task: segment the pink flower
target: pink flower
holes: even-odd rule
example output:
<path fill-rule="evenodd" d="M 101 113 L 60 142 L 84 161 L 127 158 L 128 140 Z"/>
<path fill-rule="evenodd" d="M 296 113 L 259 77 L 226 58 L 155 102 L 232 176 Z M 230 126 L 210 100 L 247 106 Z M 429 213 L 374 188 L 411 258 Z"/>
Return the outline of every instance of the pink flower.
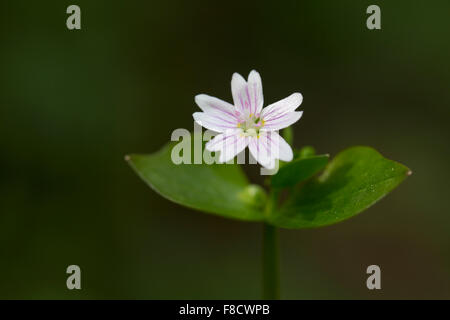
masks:
<path fill-rule="evenodd" d="M 274 169 L 277 158 L 284 161 L 291 161 L 293 157 L 292 149 L 286 141 L 278 134 L 278 130 L 288 127 L 300 119 L 303 111 L 295 111 L 300 105 L 303 99 L 301 93 L 294 93 L 288 97 L 270 105 L 263 109 L 263 97 L 262 82 L 259 73 L 254 70 L 250 72 L 247 82 L 239 73 L 234 73 L 232 77 L 231 86 L 234 105 L 214 97 L 202 94 L 196 96 L 195 101 L 203 112 L 195 112 L 193 116 L 195 121 L 204 128 L 220 133 L 205 145 L 209 151 L 220 151 L 219 162 L 223 163 L 232 159 L 248 146 L 251 154 L 261 165 L 269 169 Z"/>

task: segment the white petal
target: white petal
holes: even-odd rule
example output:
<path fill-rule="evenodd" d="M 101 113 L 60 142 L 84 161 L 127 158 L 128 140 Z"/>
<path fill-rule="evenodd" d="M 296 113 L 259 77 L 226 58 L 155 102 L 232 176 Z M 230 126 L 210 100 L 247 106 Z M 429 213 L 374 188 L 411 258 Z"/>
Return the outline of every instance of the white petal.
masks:
<path fill-rule="evenodd" d="M 232 77 L 231 84 L 232 93 L 234 105 L 239 112 L 244 113 L 246 109 L 249 109 L 250 101 L 246 99 L 247 95 L 246 94 L 247 87 L 247 83 L 243 77 L 239 74 L 238 73 L 234 73 Z"/>
<path fill-rule="evenodd" d="M 231 121 L 236 120 L 237 122 L 237 118 L 234 112 L 234 106 L 229 103 L 214 97 L 204 94 L 200 94 L 195 97 L 195 103 L 199 106 L 201 110 L 208 114 L 221 116 Z"/>
<path fill-rule="evenodd" d="M 197 112 L 193 114 L 194 120 L 200 125 L 205 128 L 213 131 L 220 132 L 224 132 L 228 130 L 235 130 L 237 127 L 237 122 L 225 118 L 221 116 L 212 114 L 208 114 L 204 112 Z"/>
<path fill-rule="evenodd" d="M 250 95 L 251 111 L 252 114 L 258 114 L 261 112 L 263 105 L 263 96 L 262 81 L 260 75 L 257 71 L 253 70 L 252 70 L 249 75 L 248 80 L 248 87 Z"/>
<path fill-rule="evenodd" d="M 236 130 L 231 130 L 217 135 L 212 139 L 206 143 L 205 147 L 210 151 L 215 152 L 215 151 L 219 151 L 223 148 L 223 144 L 228 140 L 232 138 L 234 135 L 242 133 L 242 129 L 238 129 Z"/>
<path fill-rule="evenodd" d="M 268 140 L 266 136 L 262 135 L 258 138 L 254 137 L 255 138 L 250 138 L 249 143 L 249 148 L 250 152 L 255 159 L 263 166 L 268 169 L 273 169 L 275 166 L 275 155 Z"/>
<path fill-rule="evenodd" d="M 269 133 L 268 133 L 267 137 L 272 144 L 274 145 L 275 151 L 275 156 L 276 158 L 287 162 L 292 160 L 293 158 L 293 153 L 292 149 L 288 143 L 277 133 L 277 132 L 273 131 Z"/>
<path fill-rule="evenodd" d="M 261 111 L 263 104 L 263 99 L 262 82 L 259 73 L 254 70 L 252 70 L 249 75 L 247 83 L 242 76 L 237 73 L 233 74 L 231 83 L 233 99 L 235 107 L 238 111 L 247 115 L 253 114 L 253 115 L 257 114 Z"/>
<path fill-rule="evenodd" d="M 207 142 L 205 146 L 207 150 L 211 151 L 212 152 L 220 150 L 223 143 L 224 137 L 225 139 L 225 134 L 222 133 L 217 135 L 214 138 Z"/>
<path fill-rule="evenodd" d="M 263 109 L 260 117 L 266 121 L 274 118 L 278 118 L 279 116 L 293 111 L 299 107 L 302 102 L 303 96 L 299 93 L 294 93 L 288 97 L 281 100 L 270 105 Z"/>
<path fill-rule="evenodd" d="M 224 134 L 220 134 L 206 144 L 206 148 L 210 151 L 220 151 L 219 162 L 223 163 L 228 161 L 232 159 L 243 150 L 248 144 L 248 138 L 242 135 L 241 136 L 241 132 L 235 131 L 234 133 L 228 132 Z"/>
<path fill-rule="evenodd" d="M 276 162 L 276 158 L 285 161 L 291 161 L 293 158 L 293 152 L 291 148 L 287 142 L 276 132 L 262 132 L 259 138 L 251 138 L 249 142 L 249 150 L 252 155 L 260 164 L 268 169 L 274 169 Z"/>
<path fill-rule="evenodd" d="M 268 120 L 264 119 L 265 122 L 263 127 L 262 130 L 279 130 L 287 127 L 298 121 L 301 117 L 303 113 L 303 111 L 298 111 L 294 112 L 291 112 L 280 115 L 278 117 L 271 119 Z"/>

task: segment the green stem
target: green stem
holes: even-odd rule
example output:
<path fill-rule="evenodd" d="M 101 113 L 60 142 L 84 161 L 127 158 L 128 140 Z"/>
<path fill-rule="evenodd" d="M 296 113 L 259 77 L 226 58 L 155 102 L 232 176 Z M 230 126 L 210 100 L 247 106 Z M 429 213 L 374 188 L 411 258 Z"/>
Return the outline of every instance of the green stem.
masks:
<path fill-rule="evenodd" d="M 287 127 L 282 130 L 282 135 L 283 137 L 289 145 L 292 145 L 293 143 L 294 135 L 292 127 Z"/>
<path fill-rule="evenodd" d="M 280 295 L 279 274 L 279 254 L 278 249 L 279 245 L 278 236 L 278 228 L 267 223 L 264 223 L 263 240 L 263 299 L 270 300 L 274 300 L 279 299 Z M 268 218 L 273 214 L 273 210 L 278 201 L 279 190 L 272 189 L 269 196 L 265 210 L 265 217 Z M 293 131 L 291 127 L 283 129 L 282 135 L 288 144 L 293 144 Z"/>
<path fill-rule="evenodd" d="M 278 249 L 278 232 L 277 228 L 268 224 L 264 224 L 263 256 L 263 299 L 272 300 L 279 299 L 279 282 Z"/>
<path fill-rule="evenodd" d="M 278 229 L 271 225 L 264 223 L 263 240 L 263 299 L 270 300 L 279 299 L 279 268 L 278 245 Z M 272 192 L 268 201 L 266 209 L 266 217 L 270 215 L 277 200 L 277 192 Z"/>

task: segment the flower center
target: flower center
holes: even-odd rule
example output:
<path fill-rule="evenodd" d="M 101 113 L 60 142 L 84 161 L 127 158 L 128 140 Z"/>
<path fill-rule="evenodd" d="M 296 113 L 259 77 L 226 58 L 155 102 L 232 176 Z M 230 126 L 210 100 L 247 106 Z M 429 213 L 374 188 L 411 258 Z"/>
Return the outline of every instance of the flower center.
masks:
<path fill-rule="evenodd" d="M 259 134 L 260 129 L 264 126 L 264 120 L 261 120 L 259 116 L 258 117 L 254 115 L 250 114 L 248 118 L 245 121 L 239 122 L 237 126 L 243 130 L 243 135 L 248 136 L 257 137 Z"/>

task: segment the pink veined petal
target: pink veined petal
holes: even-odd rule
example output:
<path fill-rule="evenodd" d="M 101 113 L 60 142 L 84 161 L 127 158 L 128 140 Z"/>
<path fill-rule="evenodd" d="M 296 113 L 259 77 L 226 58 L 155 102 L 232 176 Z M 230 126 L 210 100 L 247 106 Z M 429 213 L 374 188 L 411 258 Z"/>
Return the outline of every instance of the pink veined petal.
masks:
<path fill-rule="evenodd" d="M 280 115 L 277 117 L 270 119 L 264 119 L 264 127 L 261 129 L 270 131 L 279 130 L 287 127 L 298 121 L 301 117 L 303 113 L 303 111 L 294 111 L 296 112 L 291 112 Z"/>
<path fill-rule="evenodd" d="M 195 97 L 195 101 L 202 111 L 208 114 L 215 115 L 222 117 L 230 121 L 238 121 L 238 119 L 234 113 L 234 106 L 229 103 L 214 97 L 204 94 L 200 94 Z"/>
<path fill-rule="evenodd" d="M 232 77 L 231 85 L 234 104 L 237 110 L 242 113 L 246 114 L 247 116 L 251 114 L 254 115 L 259 114 L 262 109 L 263 105 L 263 98 L 262 83 L 261 78 L 258 72 L 254 70 L 249 73 L 248 82 L 240 75 L 238 73 L 234 73 Z"/>
<path fill-rule="evenodd" d="M 219 115 L 212 114 L 208 114 L 204 112 L 195 112 L 193 115 L 195 122 L 207 129 L 217 132 L 224 132 L 228 130 L 235 130 L 237 127 L 237 121 L 228 119 Z"/>
<path fill-rule="evenodd" d="M 219 151 L 223 148 L 223 144 L 234 137 L 236 135 L 242 133 L 242 129 L 238 129 L 234 130 L 228 130 L 224 133 L 219 134 L 214 137 L 214 138 L 207 142 L 205 146 L 208 150 L 213 152 L 215 151 Z"/>
<path fill-rule="evenodd" d="M 294 93 L 288 97 L 283 99 L 268 106 L 263 109 L 260 117 L 266 121 L 272 119 L 277 118 L 285 114 L 293 111 L 299 107 L 302 102 L 303 98 L 300 93 Z"/>
<path fill-rule="evenodd" d="M 262 81 L 260 75 L 257 71 L 253 70 L 252 70 L 249 75 L 248 80 L 248 89 L 250 97 L 251 112 L 254 116 L 260 113 L 262 109 L 263 105 L 263 94 Z"/>
<path fill-rule="evenodd" d="M 249 110 L 250 106 L 250 101 L 247 97 L 246 90 L 247 92 L 247 83 L 243 77 L 239 74 L 238 73 L 234 73 L 232 77 L 231 84 L 232 93 L 234 105 L 238 111 L 242 113 L 246 113 L 247 111 L 245 110 Z M 250 113 L 249 111 L 248 114 Z"/>
<path fill-rule="evenodd" d="M 207 142 L 205 146 L 207 150 L 211 151 L 212 152 L 220 150 L 224 141 L 226 138 L 225 134 L 222 133 L 217 135 L 214 138 Z"/>
<path fill-rule="evenodd" d="M 259 163 L 263 166 L 268 169 L 273 169 L 275 166 L 275 158 L 276 160 L 274 149 L 270 142 L 265 135 L 261 135 L 259 138 L 253 137 L 249 139 L 249 149 L 251 154 L 257 161 Z"/>
<path fill-rule="evenodd" d="M 240 132 L 229 133 L 221 134 L 217 136 L 209 142 L 207 143 L 206 148 L 211 151 L 220 151 L 219 162 L 222 163 L 227 162 L 232 159 L 238 154 L 245 149 L 248 144 L 248 138 L 244 136 Z"/>
<path fill-rule="evenodd" d="M 267 133 L 267 138 L 272 145 L 275 150 L 274 149 L 275 155 L 274 153 L 275 158 L 279 159 L 283 161 L 291 161 L 293 158 L 293 153 L 292 149 L 288 143 L 284 140 L 284 138 L 279 135 L 276 131 L 272 131 Z"/>

